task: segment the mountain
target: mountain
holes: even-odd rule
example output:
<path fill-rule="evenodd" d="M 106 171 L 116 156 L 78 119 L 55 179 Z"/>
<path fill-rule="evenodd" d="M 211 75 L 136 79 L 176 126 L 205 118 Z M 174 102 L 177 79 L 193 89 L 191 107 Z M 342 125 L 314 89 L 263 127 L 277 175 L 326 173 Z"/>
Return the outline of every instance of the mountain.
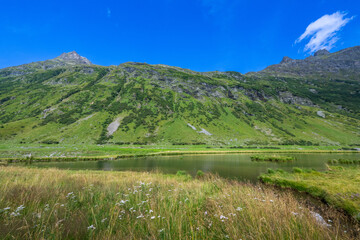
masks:
<path fill-rule="evenodd" d="M 288 57 L 284 57 L 282 61 L 278 64 L 272 65 L 263 70 L 258 73 L 251 73 L 254 75 L 266 75 L 286 77 L 308 78 L 319 79 L 328 79 L 359 80 L 360 72 L 360 46 L 356 46 L 333 53 L 331 53 L 324 49 L 318 51 L 312 56 L 310 56 L 303 60 L 294 60 Z"/>
<path fill-rule="evenodd" d="M 57 57 L 56 58 L 44 61 L 35 62 L 28 64 L 24 64 L 19 66 L 11 67 L 0 70 L 0 77 L 14 77 L 21 76 L 33 73 L 40 70 L 47 70 L 57 68 L 64 68 L 73 66 L 78 65 L 93 65 L 87 58 L 80 56 L 77 52 L 73 51 L 68 53 L 64 53 Z"/>
<path fill-rule="evenodd" d="M 358 60 L 360 57 L 359 46 L 334 53 L 322 51 L 303 60 L 293 60 L 287 57 L 279 64 L 270 66 L 262 71 L 255 73 L 242 74 L 237 72 L 200 72 L 169 66 L 130 62 L 108 67 L 95 65 L 75 52 L 65 53 L 54 59 L 0 69 L 0 143 L 10 144 L 27 143 L 94 144 L 222 144 L 232 145 L 257 144 L 342 145 L 360 145 L 360 80 Z"/>

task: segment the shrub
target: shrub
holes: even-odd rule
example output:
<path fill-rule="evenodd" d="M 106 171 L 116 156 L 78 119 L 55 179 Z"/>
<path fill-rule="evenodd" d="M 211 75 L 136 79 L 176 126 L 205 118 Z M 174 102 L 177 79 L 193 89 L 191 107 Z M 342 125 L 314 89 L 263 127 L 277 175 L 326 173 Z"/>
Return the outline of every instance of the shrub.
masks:
<path fill-rule="evenodd" d="M 295 167 L 293 169 L 294 174 L 295 173 L 302 173 L 303 172 L 301 168 Z"/>
<path fill-rule="evenodd" d="M 196 175 L 198 179 L 199 178 L 202 178 L 204 176 L 204 172 L 202 170 L 198 170 Z"/>
<path fill-rule="evenodd" d="M 184 176 L 188 175 L 186 171 L 180 170 L 178 171 L 177 171 L 176 175 L 179 176 Z"/>
<path fill-rule="evenodd" d="M 45 140 L 44 140 L 40 143 L 47 144 L 59 144 L 59 141 L 52 139 L 47 139 Z"/>

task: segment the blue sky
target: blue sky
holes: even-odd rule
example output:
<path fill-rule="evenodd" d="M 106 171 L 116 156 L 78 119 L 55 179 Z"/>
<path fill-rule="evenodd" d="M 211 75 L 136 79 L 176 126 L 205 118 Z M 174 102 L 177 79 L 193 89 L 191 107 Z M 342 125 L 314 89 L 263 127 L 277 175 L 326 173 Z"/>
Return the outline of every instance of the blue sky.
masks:
<path fill-rule="evenodd" d="M 335 51 L 360 44 L 360 1 L 350 0 L 297 1 L 289 0 L 284 1 L 254 0 L 245 1 L 237 0 L 146 0 L 86 1 L 50 0 L 44 1 L 12 0 L 2 2 L 0 10 L 0 68 L 53 58 L 64 52 L 76 51 L 96 64 L 103 65 L 116 65 L 127 61 L 146 62 L 152 64 L 164 64 L 186 68 L 198 71 L 229 70 L 242 72 L 257 71 L 269 65 L 280 62 L 284 55 L 294 58 L 304 58 L 317 48 L 325 47 Z"/>

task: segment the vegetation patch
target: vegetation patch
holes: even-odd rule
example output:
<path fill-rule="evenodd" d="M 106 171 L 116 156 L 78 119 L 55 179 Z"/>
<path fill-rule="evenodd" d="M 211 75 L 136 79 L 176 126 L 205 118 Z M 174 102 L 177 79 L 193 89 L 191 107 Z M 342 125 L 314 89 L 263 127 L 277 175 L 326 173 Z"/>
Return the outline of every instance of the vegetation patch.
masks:
<path fill-rule="evenodd" d="M 329 160 L 328 163 L 332 165 L 341 164 L 349 164 L 347 165 L 355 164 L 360 165 L 360 159 L 332 159 L 334 160 Z"/>
<path fill-rule="evenodd" d="M 281 171 L 270 171 L 266 174 L 260 176 L 261 181 L 266 183 L 288 188 L 292 188 L 299 191 L 308 193 L 327 202 L 327 203 L 345 211 L 357 220 L 360 220 L 360 167 L 357 166 L 353 167 L 347 166 L 349 167 L 332 166 L 327 172 L 318 172 L 313 170 L 309 170 L 297 168 L 296 167 L 292 173 Z"/>
<path fill-rule="evenodd" d="M 295 159 L 295 157 L 288 156 L 274 155 L 255 155 L 250 157 L 252 161 L 261 161 L 278 162 L 287 162 L 294 161 Z"/>

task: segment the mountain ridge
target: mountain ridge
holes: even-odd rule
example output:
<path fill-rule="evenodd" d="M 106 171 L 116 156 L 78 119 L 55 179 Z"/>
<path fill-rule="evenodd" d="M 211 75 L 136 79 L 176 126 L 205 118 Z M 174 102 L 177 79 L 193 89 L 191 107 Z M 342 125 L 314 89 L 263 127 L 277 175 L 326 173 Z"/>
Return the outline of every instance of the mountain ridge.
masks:
<path fill-rule="evenodd" d="M 254 144 L 349 145 L 360 144 L 360 93 L 360 82 L 356 79 L 343 80 L 330 72 L 333 78 L 290 77 L 279 72 L 278 76 L 264 72 L 257 74 L 242 74 L 234 71 L 220 72 L 198 72 L 171 66 L 129 62 L 107 67 L 85 63 L 79 54 L 71 52 L 70 56 L 63 55 L 59 60 L 50 60 L 13 67 L 0 70 L 0 143 L 44 143 L 135 144 L 219 144 L 231 145 Z M 334 53 L 315 57 L 316 58 L 336 57 Z M 84 64 L 74 64 L 73 59 L 79 60 Z M 358 51 L 350 51 L 350 55 L 356 55 Z M 63 62 L 63 58 L 70 59 L 70 63 Z"/>
<path fill-rule="evenodd" d="M 274 76 L 291 77 L 327 78 L 335 78 L 344 79 L 359 80 L 360 68 L 360 46 L 356 46 L 348 48 L 332 53 L 329 52 L 325 49 L 321 49 L 314 54 L 304 59 L 292 59 L 288 57 L 284 57 L 280 63 L 271 65 L 261 71 L 248 73 L 250 75 L 263 75 L 265 74 Z"/>

